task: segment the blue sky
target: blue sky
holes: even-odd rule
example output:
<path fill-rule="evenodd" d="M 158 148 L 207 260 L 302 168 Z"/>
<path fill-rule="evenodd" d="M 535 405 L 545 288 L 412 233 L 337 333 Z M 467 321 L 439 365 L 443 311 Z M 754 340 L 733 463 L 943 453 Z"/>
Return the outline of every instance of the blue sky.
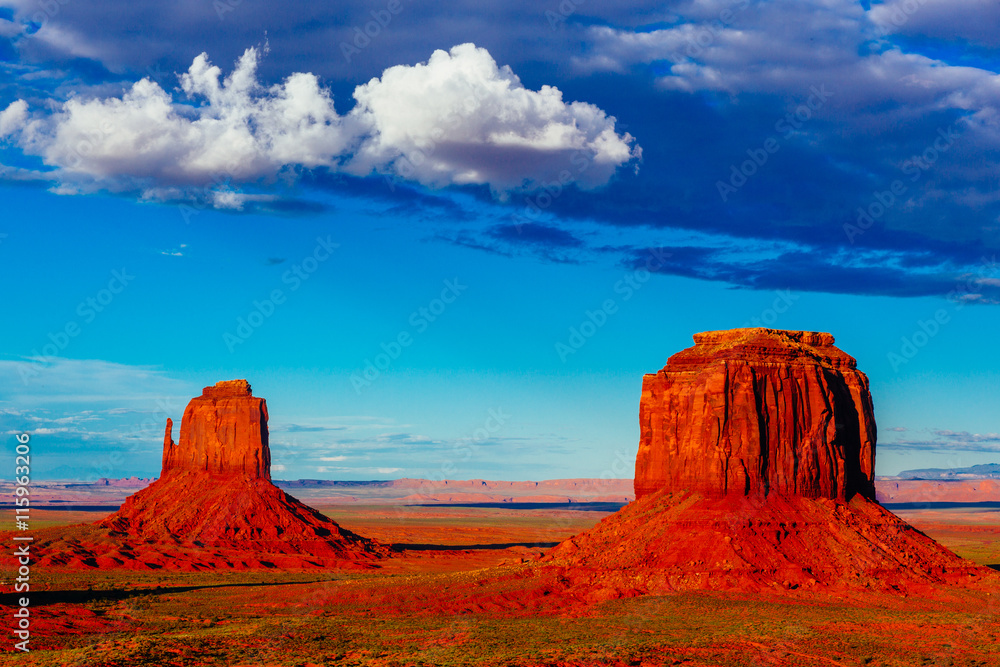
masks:
<path fill-rule="evenodd" d="M 5 433 L 34 432 L 34 468 L 42 477 L 156 475 L 165 418 L 179 419 L 187 400 L 218 379 L 247 378 L 270 405 L 274 477 L 352 479 L 409 477 L 523 479 L 630 475 L 637 442 L 641 374 L 656 371 L 698 331 L 755 325 L 829 331 L 870 377 L 879 427 L 878 472 L 996 462 L 1000 448 L 997 331 L 1000 108 L 995 7 L 975 2 L 796 2 L 456 3 L 447 12 L 409 1 L 275 8 L 259 1 L 120 5 L 73 0 L 46 5 L 0 0 L 0 273 L 6 286 L 0 364 L 0 415 Z"/>

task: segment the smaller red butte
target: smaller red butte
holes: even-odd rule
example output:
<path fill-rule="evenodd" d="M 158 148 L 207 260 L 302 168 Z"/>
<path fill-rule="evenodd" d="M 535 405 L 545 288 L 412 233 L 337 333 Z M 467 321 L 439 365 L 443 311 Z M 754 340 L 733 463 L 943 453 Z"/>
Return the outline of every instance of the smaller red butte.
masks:
<path fill-rule="evenodd" d="M 342 528 L 336 522 L 284 492 L 271 482 L 266 401 L 253 395 L 247 380 L 230 380 L 204 388 L 202 395 L 192 398 L 184 411 L 179 444 L 172 440 L 172 421 L 167 419 L 160 479 L 126 499 L 118 511 L 93 526 L 99 537 L 123 541 L 125 545 L 114 549 L 115 556 L 106 555 L 103 566 L 143 569 L 165 566 L 184 569 L 278 567 L 368 567 L 369 561 L 389 555 L 386 547 Z M 88 557 L 92 549 L 78 549 L 77 560 L 84 564 L 102 561 Z M 143 554 L 137 555 L 133 546 L 143 544 Z"/>
<path fill-rule="evenodd" d="M 640 444 L 636 460 L 635 490 L 637 499 L 661 489 L 687 490 L 705 495 L 793 495 L 816 498 L 849 499 L 856 493 L 874 501 L 874 468 L 876 429 L 867 376 L 856 368 L 855 359 L 834 346 L 834 337 L 827 333 L 751 328 L 694 334 L 695 345 L 671 356 L 662 371 L 644 376 L 640 406 Z"/>
<path fill-rule="evenodd" d="M 249 382 L 242 379 L 219 382 L 204 389 L 201 396 L 193 398 L 186 407 L 182 420 L 179 445 L 172 441 L 172 420 L 167 420 L 162 461 L 161 477 L 166 478 L 181 472 L 199 472 L 211 475 L 242 476 L 251 479 L 264 479 L 270 481 L 270 456 L 267 425 L 268 415 L 265 399 L 252 396 Z"/>

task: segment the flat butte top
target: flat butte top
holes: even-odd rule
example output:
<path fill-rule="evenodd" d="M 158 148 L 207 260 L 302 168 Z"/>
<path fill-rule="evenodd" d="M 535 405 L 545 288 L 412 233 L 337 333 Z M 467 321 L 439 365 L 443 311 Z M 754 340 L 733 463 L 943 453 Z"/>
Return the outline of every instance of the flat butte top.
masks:
<path fill-rule="evenodd" d="M 214 386 L 204 387 L 202 396 L 211 398 L 221 398 L 251 396 L 251 385 L 247 380 L 243 379 L 216 382 Z"/>
<path fill-rule="evenodd" d="M 854 358 L 834 346 L 834 338 L 831 334 L 822 332 L 794 331 L 763 328 L 739 328 L 735 329 L 697 333 L 693 337 L 696 344 L 671 356 L 662 372 L 689 371 L 716 361 L 731 360 L 765 363 L 819 365 L 834 369 L 855 369 L 857 364 Z"/>

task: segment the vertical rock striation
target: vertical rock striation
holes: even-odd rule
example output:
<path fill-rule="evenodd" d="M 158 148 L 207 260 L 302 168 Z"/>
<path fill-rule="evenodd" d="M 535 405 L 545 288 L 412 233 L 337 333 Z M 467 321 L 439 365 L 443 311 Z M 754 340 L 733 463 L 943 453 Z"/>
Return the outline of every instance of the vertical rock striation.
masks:
<path fill-rule="evenodd" d="M 836 347 L 831 334 L 754 328 L 700 333 L 694 336 L 695 345 L 671 356 L 662 371 L 644 376 L 640 406 L 640 445 L 636 460 L 635 487 L 637 499 L 661 489 L 686 490 L 708 495 L 792 495 L 848 499 L 857 493 L 874 500 L 874 466 L 876 430 L 867 377 L 856 368 L 856 360 Z"/>
<path fill-rule="evenodd" d="M 181 425 L 180 442 L 175 445 L 172 439 L 172 421 L 168 418 L 164 442 L 161 477 L 169 477 L 178 472 L 200 472 L 212 475 L 243 476 L 252 479 L 270 479 L 270 455 L 267 425 L 268 415 L 265 399 L 252 396 L 250 384 L 245 380 L 222 381 L 204 389 L 202 395 L 191 400 L 185 410 Z"/>

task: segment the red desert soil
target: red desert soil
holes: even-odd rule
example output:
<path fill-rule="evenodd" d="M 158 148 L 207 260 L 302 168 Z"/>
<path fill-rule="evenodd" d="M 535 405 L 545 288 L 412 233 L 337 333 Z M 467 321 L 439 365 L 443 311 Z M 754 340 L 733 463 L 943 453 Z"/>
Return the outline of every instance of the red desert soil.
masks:
<path fill-rule="evenodd" d="M 753 591 L 806 587 L 834 591 L 845 589 L 873 589 L 913 593 L 941 583 L 965 585 L 988 577 L 993 573 L 964 560 L 875 503 L 857 495 L 850 501 L 796 496 L 759 498 L 739 496 L 716 497 L 662 490 L 629 505 L 594 528 L 559 545 L 542 559 L 560 567 L 560 575 L 570 580 L 579 595 L 596 599 L 693 589 Z"/>

